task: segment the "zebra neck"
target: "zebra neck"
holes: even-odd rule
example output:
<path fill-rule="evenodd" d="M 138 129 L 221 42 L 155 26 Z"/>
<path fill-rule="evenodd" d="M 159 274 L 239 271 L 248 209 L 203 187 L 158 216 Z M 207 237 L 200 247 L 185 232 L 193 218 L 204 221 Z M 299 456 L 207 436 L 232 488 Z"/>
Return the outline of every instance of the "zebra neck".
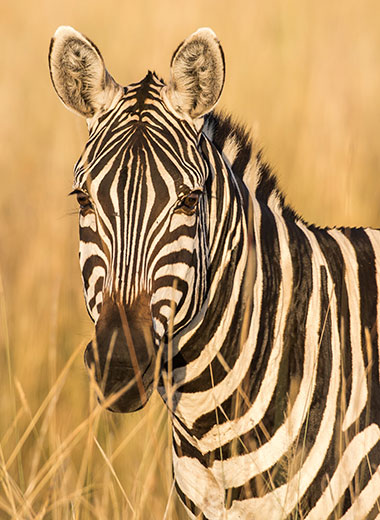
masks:
<path fill-rule="evenodd" d="M 199 312 L 188 326 L 173 340 L 173 380 L 175 391 L 172 401 L 169 405 L 175 415 L 186 428 L 192 430 L 195 422 L 199 417 L 199 411 L 193 408 L 194 393 L 202 389 L 204 397 L 205 410 L 214 409 L 214 393 L 226 385 L 224 381 L 239 359 L 248 335 L 253 303 L 253 295 L 252 288 L 255 276 L 255 252 L 252 226 L 248 225 L 247 214 L 252 212 L 246 211 L 242 190 L 245 186 L 239 186 L 219 153 L 208 141 L 205 145 L 209 164 L 211 184 L 209 188 L 209 250 L 208 289 L 206 298 Z M 207 427 L 209 421 L 207 416 L 201 430 Z M 215 421 L 215 411 L 210 421 Z"/>

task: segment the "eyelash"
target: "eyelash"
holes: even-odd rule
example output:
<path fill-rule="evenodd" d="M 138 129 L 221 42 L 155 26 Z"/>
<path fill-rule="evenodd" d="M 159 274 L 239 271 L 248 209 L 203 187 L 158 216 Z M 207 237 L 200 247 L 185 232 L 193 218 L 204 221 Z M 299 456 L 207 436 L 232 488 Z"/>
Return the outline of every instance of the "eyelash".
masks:
<path fill-rule="evenodd" d="M 93 208 L 89 195 L 87 193 L 81 190 L 77 189 L 75 189 L 68 195 L 76 195 L 77 201 L 80 207 L 80 210 L 85 211 Z"/>

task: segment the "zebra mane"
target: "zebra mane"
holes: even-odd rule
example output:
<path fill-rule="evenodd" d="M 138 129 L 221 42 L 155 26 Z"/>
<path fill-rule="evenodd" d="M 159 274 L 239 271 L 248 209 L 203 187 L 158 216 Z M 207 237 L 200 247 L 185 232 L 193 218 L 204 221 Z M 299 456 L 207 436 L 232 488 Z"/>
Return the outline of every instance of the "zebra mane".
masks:
<path fill-rule="evenodd" d="M 286 202 L 283 193 L 279 187 L 277 178 L 269 164 L 263 161 L 261 149 L 253 142 L 250 134 L 246 127 L 235 121 L 229 115 L 213 111 L 205 116 L 203 132 L 223 156 L 230 167 L 234 175 L 248 186 L 252 195 L 259 201 L 268 206 L 272 211 L 281 212 L 287 220 L 304 221 Z"/>

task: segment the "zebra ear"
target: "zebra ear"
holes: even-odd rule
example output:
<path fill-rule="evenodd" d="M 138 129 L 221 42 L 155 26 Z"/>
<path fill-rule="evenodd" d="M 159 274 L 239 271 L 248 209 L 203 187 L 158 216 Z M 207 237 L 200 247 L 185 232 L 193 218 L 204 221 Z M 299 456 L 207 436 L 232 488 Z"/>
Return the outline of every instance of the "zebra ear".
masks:
<path fill-rule="evenodd" d="M 122 87 L 116 83 L 106 69 L 101 54 L 95 45 L 79 32 L 68 26 L 61 26 L 56 31 L 50 43 L 49 58 L 49 64 L 51 79 L 56 92 L 67 108 L 87 118 L 91 118 L 99 112 L 108 108 L 116 96 L 122 91 Z"/>
<path fill-rule="evenodd" d="M 172 57 L 171 66 L 171 74 L 169 83 L 165 90 L 164 94 L 173 110 L 183 116 L 195 119 L 212 110 L 220 97 L 224 83 L 225 71 L 224 54 L 221 46 L 213 31 L 208 28 L 202 28 L 191 35 L 179 46 Z"/>

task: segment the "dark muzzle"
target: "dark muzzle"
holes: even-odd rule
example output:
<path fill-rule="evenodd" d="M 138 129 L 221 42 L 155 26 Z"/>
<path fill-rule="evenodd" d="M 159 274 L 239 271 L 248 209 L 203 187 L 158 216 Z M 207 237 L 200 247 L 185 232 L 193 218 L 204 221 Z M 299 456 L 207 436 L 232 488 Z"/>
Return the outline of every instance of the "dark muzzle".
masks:
<path fill-rule="evenodd" d="M 117 304 L 110 298 L 105 299 L 97 324 L 95 339 L 90 342 L 85 351 L 85 363 L 94 373 L 95 379 L 104 398 L 111 401 L 107 405 L 109 410 L 117 412 L 131 412 L 142 408 L 148 400 L 152 392 L 155 366 L 155 357 L 152 339 L 152 323 L 147 296 L 142 296 L 130 307 L 125 308 Z"/>

